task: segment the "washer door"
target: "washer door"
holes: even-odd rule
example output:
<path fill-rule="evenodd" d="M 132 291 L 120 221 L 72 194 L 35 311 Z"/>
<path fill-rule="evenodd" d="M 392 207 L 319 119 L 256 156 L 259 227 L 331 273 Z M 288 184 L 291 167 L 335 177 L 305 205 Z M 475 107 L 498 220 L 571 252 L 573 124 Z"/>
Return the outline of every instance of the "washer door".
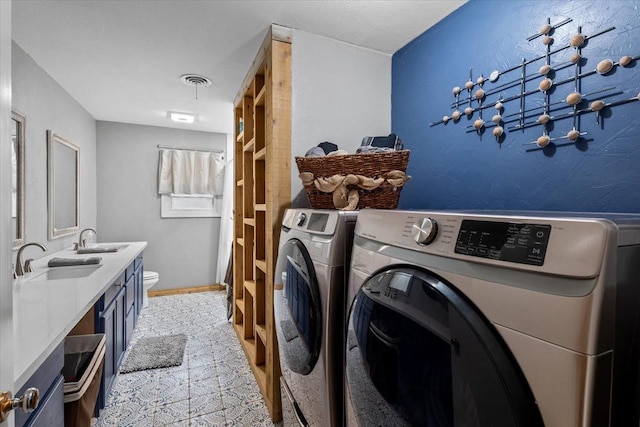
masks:
<path fill-rule="evenodd" d="M 320 353 L 321 339 L 321 303 L 316 275 L 312 262 L 307 250 L 302 242 L 296 239 L 292 239 L 280 248 L 276 272 L 282 280 L 282 285 L 274 287 L 274 314 L 281 361 L 292 371 L 299 374 L 305 375 L 311 372 L 317 361 Z"/>
<path fill-rule="evenodd" d="M 346 350 L 347 426 L 479 426 L 543 426 L 541 416 L 530 389 L 519 367 L 498 333 L 484 316 L 456 289 L 430 273 L 412 268 L 391 268 L 368 279 L 358 293 L 349 311 Z"/>

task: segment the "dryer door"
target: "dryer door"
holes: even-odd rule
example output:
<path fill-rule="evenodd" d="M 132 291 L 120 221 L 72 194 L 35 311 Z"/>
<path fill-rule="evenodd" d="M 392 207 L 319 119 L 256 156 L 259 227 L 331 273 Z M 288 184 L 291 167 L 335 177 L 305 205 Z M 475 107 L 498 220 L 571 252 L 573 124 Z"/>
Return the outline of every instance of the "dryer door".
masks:
<path fill-rule="evenodd" d="M 292 239 L 280 248 L 276 272 L 281 280 L 281 284 L 274 286 L 274 314 L 281 361 L 292 371 L 299 374 L 305 375 L 311 372 L 317 361 L 320 353 L 321 339 L 321 303 L 316 275 L 312 261 L 303 243 L 296 239 Z"/>
<path fill-rule="evenodd" d="M 358 293 L 349 311 L 346 350 L 347 426 L 479 426 L 542 426 L 542 419 L 530 389 L 520 369 L 496 330 L 466 298 L 451 285 L 427 272 L 412 268 L 391 268 L 368 279 Z"/>

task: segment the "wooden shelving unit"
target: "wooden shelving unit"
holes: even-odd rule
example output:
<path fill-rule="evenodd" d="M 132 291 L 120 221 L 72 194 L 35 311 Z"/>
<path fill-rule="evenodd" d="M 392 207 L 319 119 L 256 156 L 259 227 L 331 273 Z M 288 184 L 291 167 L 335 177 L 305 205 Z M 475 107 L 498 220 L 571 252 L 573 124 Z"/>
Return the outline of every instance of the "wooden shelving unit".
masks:
<path fill-rule="evenodd" d="M 235 329 L 269 410 L 273 421 L 280 421 L 282 414 L 279 380 L 280 376 L 279 359 L 273 312 L 273 283 L 282 215 L 291 202 L 291 30 L 283 27 L 272 25 L 235 100 L 235 172 L 234 227 L 234 263 L 233 320 Z"/>

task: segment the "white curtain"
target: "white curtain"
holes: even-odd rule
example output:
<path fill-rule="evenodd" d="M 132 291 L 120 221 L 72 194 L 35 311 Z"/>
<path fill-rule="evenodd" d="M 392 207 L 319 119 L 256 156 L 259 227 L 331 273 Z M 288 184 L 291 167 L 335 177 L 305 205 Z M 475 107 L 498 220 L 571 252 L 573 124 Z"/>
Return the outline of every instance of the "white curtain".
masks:
<path fill-rule="evenodd" d="M 216 284 L 223 284 L 232 249 L 234 224 L 233 223 L 234 188 L 235 186 L 233 168 L 234 156 L 233 149 L 233 145 L 235 141 L 233 135 L 227 134 L 227 167 L 225 168 L 224 187 L 224 192 L 222 204 L 221 221 L 220 233 L 216 275 Z"/>
<path fill-rule="evenodd" d="M 216 283 L 221 284 L 223 283 L 231 253 L 233 240 L 233 167 L 230 161 L 225 173 L 225 190 L 222 202 L 221 215 L 221 223 L 216 274 Z"/>
<path fill-rule="evenodd" d="M 212 152 L 173 149 L 160 151 L 159 168 L 159 194 L 205 194 L 222 195 L 224 188 L 224 172 L 225 166 L 223 154 Z"/>

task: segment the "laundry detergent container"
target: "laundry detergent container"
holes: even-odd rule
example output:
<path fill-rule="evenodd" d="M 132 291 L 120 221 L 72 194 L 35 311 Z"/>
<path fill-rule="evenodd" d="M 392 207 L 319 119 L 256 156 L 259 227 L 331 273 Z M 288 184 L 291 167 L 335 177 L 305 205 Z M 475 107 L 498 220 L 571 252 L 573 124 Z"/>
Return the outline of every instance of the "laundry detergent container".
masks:
<path fill-rule="evenodd" d="M 64 397 L 65 427 L 83 427 L 90 426 L 96 403 L 102 374 L 106 340 L 104 334 L 66 336 L 64 345 L 65 361 L 63 370 L 64 380 Z"/>

